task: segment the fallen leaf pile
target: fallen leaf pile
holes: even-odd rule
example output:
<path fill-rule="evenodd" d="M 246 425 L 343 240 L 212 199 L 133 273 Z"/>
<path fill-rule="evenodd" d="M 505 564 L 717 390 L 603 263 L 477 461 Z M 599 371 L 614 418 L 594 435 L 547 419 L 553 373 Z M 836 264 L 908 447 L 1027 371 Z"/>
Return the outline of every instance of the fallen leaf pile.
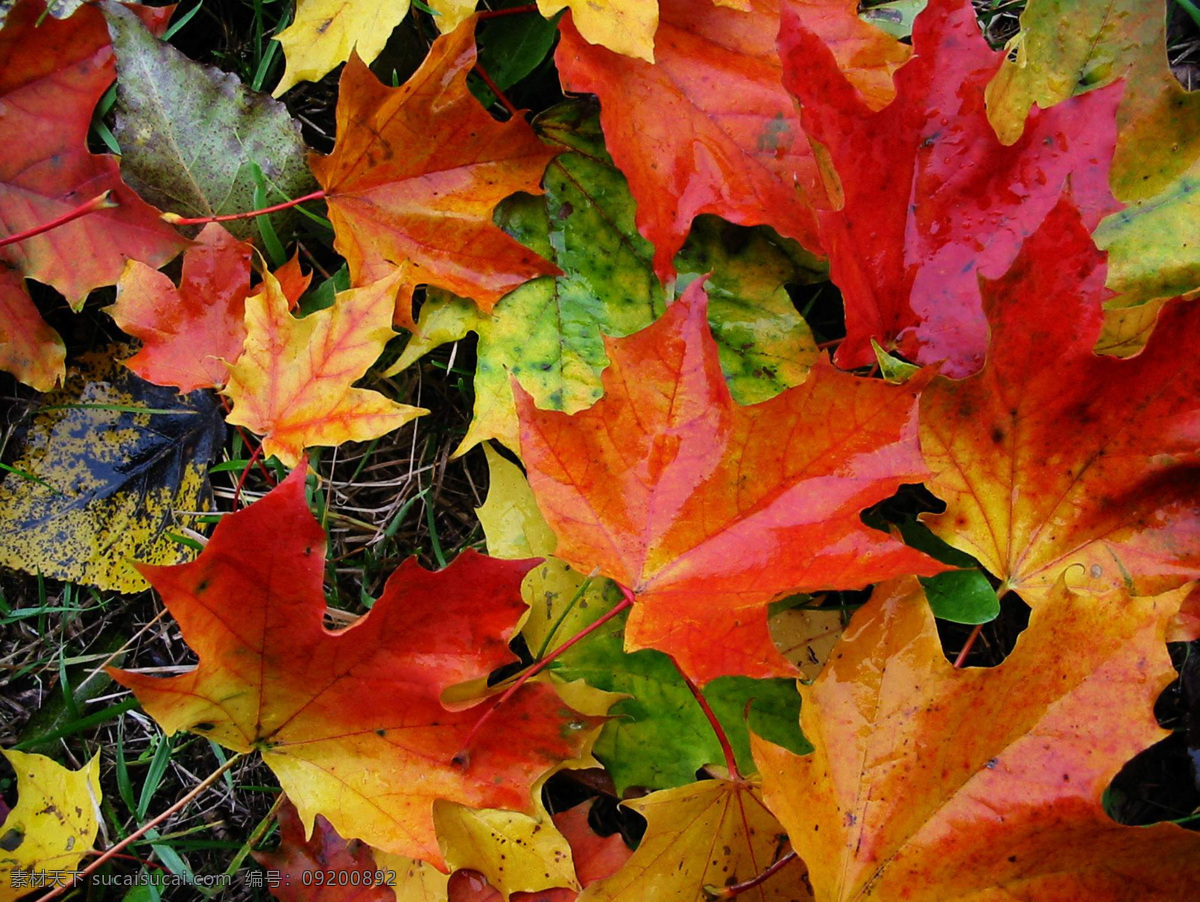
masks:
<path fill-rule="evenodd" d="M 863 17 L 853 0 L 547 0 L 478 11 L 465 0 L 299 0 L 271 52 L 286 59 L 273 99 L 240 75 L 200 64 L 163 39 L 174 10 L 104 0 L 71 10 L 15 0 L 0 34 L 0 244 L 0 368 L 29 404 L 0 481 L 0 566 L 116 594 L 154 589 L 195 662 L 170 671 L 118 663 L 107 672 L 168 735 L 188 732 L 238 756 L 258 756 L 278 781 L 278 839 L 239 837 L 288 902 L 641 902 L 645 901 L 1194 902 L 1200 899 L 1200 837 L 1194 816 L 1138 827 L 1115 820 L 1110 788 L 1121 768 L 1166 737 L 1154 706 L 1176 674 L 1166 641 L 1195 640 L 1200 554 L 1199 102 L 1167 68 L 1161 3 L 1030 0 L 1007 48 L 990 46 L 969 0 L 929 0 L 904 41 L 869 24 L 893 11 L 906 35 L 912 4 L 887 3 Z M 359 617 L 329 608 L 348 552 L 326 559 L 330 523 L 362 521 L 309 472 L 318 450 L 444 428 L 422 386 L 454 378 L 474 409 L 453 455 L 488 464 L 486 500 L 457 554 L 392 558 Z M 101 750 L 79 771 L 21 751 L 4 752 L 17 780 L 0 799 L 0 901 L 61 884 L 102 839 Z M 214 496 L 209 474 L 230 441 L 249 458 L 232 494 Z M 970 655 L 984 623 L 1020 621 L 986 668 Z M 561 100 L 529 116 L 504 94 L 526 78 Z M 330 139 L 300 111 L 329 96 Z M 255 467 L 276 486 L 248 503 L 242 489 Z M 394 68 L 413 37 L 426 39 L 408 68 Z M 564 782 L 592 801 L 561 803 Z"/>

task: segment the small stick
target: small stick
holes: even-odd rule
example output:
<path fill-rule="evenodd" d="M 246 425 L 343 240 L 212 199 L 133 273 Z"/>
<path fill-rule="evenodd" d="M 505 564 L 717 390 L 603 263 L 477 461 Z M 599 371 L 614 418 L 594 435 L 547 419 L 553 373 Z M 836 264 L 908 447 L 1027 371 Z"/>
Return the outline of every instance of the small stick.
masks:
<path fill-rule="evenodd" d="M 517 109 L 493 80 L 481 64 L 477 62 L 474 67 L 474 71 L 480 78 L 501 104 L 502 104 L 512 117 L 516 117 L 520 114 Z"/>
<path fill-rule="evenodd" d="M 92 873 L 131 844 L 142 838 L 145 834 L 184 808 L 218 781 L 226 772 L 243 759 L 244 755 L 238 752 L 188 793 L 160 814 L 136 830 L 127 837 L 103 852 L 88 866 L 74 875 L 74 880 L 69 884 L 62 884 L 38 898 L 37 902 L 46 902 L 59 896 L 81 878 Z"/>
<path fill-rule="evenodd" d="M 251 457 L 244 468 L 236 485 L 233 500 L 233 505 L 236 510 L 239 505 L 241 493 L 243 489 L 248 476 L 262 452 L 262 446 L 260 444 L 255 446 Z"/>

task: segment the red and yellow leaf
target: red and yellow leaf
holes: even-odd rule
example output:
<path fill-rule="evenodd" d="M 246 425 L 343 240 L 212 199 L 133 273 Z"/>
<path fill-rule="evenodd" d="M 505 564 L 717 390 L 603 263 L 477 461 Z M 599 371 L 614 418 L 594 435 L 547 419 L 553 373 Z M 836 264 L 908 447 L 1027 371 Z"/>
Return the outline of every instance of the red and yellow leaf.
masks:
<path fill-rule="evenodd" d="M 1108 171 L 1116 134 L 1115 113 L 1120 87 L 1098 90 L 1030 116 L 1023 136 L 1010 147 L 1000 144 L 987 118 L 983 92 L 1004 57 L 986 46 L 969 0 L 931 0 L 913 28 L 914 59 L 896 73 L 896 100 L 876 113 L 860 99 L 817 33 L 786 8 L 780 35 L 785 84 L 801 101 L 803 129 L 828 153 L 837 174 L 828 194 L 841 200 L 836 209 L 818 212 L 820 239 L 845 302 L 847 335 L 834 358 L 844 368 L 875 364 L 871 340 L 920 363 L 940 363 L 945 374 L 961 378 L 983 365 L 988 336 L 977 284 L 979 276 L 997 277 L 1011 264 L 1024 237 L 1034 231 L 1068 183 L 1090 229 L 1117 206 L 1108 189 Z"/>
<path fill-rule="evenodd" d="M 542 144 L 524 119 L 518 116 L 502 124 L 493 119 L 469 92 L 466 79 L 476 60 L 473 17 L 449 35 L 439 36 L 421 68 L 400 88 L 385 87 L 357 57 L 351 58 L 341 77 L 337 110 L 337 142 L 331 155 L 309 160 L 315 175 L 325 189 L 338 252 L 346 258 L 355 287 L 401 272 L 395 321 L 411 327 L 411 295 L 417 284 L 429 283 L 476 301 L 483 310 L 490 310 L 501 296 L 529 279 L 558 272 L 557 268 L 497 228 L 492 221 L 493 208 L 506 196 L 518 192 L 540 193 L 540 178 L 555 151 Z"/>
<path fill-rule="evenodd" d="M 1024 246 L 1009 271 L 995 281 L 981 280 L 984 307 L 991 330 L 991 357 L 982 372 L 961 382 L 939 377 L 924 392 L 921 407 L 921 447 L 932 474 L 927 486 L 947 503 L 947 511 L 926 520 L 932 530 L 950 544 L 975 556 L 983 566 L 1033 603 L 1065 574 L 1071 585 L 1101 591 L 1117 586 L 1148 595 L 1200 576 L 1200 514 L 1194 501 L 1200 480 L 1200 362 L 1189 350 L 1200 338 L 1200 304 L 1169 305 L 1143 354 L 1129 359 L 1095 356 L 1092 351 L 1103 322 L 1102 301 L 1106 297 L 1104 255 L 1096 250 L 1077 212 L 1065 198 Z"/>
<path fill-rule="evenodd" d="M 589 43 L 576 12 L 560 24 L 562 36 L 556 59 L 565 90 L 598 94 L 606 144 L 638 203 L 637 228 L 655 246 L 654 269 L 664 282 L 674 275 L 672 260 L 684 242 L 694 217 L 710 212 L 743 225 L 769 224 L 813 250 L 819 247 L 813 212 L 796 188 L 811 192 L 819 184 L 817 169 L 792 98 L 780 83 L 781 67 L 775 45 L 780 13 L 779 0 L 753 0 L 748 12 L 684 0 L 662 0 L 654 65 Z M 906 59 L 910 49 L 856 18 L 857 5 L 839 0 L 784 0 L 803 13 L 811 26 L 829 42 L 836 57 L 875 106 L 891 98 L 890 73 Z"/>
<path fill-rule="evenodd" d="M 115 156 L 90 154 L 86 142 L 94 108 L 116 74 L 106 21 L 98 6 L 86 3 L 65 20 L 49 17 L 41 0 L 22 0 L 9 12 L 0 33 L 0 132 L 10 137 L 0 155 L 0 218 L 8 235 L 46 224 L 108 191 L 117 206 L 96 211 L 45 233 L 0 249 L 0 259 L 33 279 L 58 289 L 76 309 L 93 288 L 115 284 L 128 258 L 157 267 L 175 256 L 188 243 L 159 218 L 159 214 L 121 181 Z M 173 8 L 132 7 L 150 27 L 165 28 Z"/>
<path fill-rule="evenodd" d="M 192 672 L 167 678 L 112 671 L 169 734 L 188 729 L 241 753 L 258 749 L 295 805 L 307 830 L 319 812 L 341 836 L 359 838 L 381 850 L 443 866 L 434 832 L 433 803 L 439 798 L 471 806 L 533 811 L 530 788 L 546 771 L 578 755 L 595 720 L 568 709 L 549 685 L 533 683 L 498 708 L 471 745 L 468 765 L 453 763 L 482 712 L 482 704 L 449 710 L 440 701 L 444 689 L 483 677 L 512 659 L 507 644 L 525 610 L 519 586 L 532 561 L 496 561 L 467 550 L 442 572 L 430 573 L 410 559 L 392 575 L 370 613 L 349 627 L 332 632 L 323 627 L 324 534 L 306 506 L 304 471 L 297 470 L 275 490 L 243 511 L 224 516 L 196 562 L 172 567 L 143 567 L 141 571 L 162 596 L 200 662 Z"/>
<path fill-rule="evenodd" d="M 915 902 L 1018 900 L 1022 902 L 1177 902 L 1192 895 L 1200 878 L 1200 836 L 1171 823 L 1142 828 L 1119 825 L 1106 815 L 1101 799 L 1109 783 L 1128 759 L 1165 735 L 1153 717 L 1154 700 L 1175 674 L 1164 645 L 1164 630 L 1182 598 L 1181 592 L 1150 598 L 1119 594 L 1104 606 L 1073 603 L 1062 583 L 1054 590 L 1062 602 L 1037 609 L 1011 655 L 997 667 L 955 670 L 945 657 L 934 620 L 918 582 L 910 577 L 879 586 L 869 604 L 857 613 L 823 673 L 811 687 L 802 687 L 801 725 L 815 752 L 803 758 L 756 738 L 753 753 L 762 770 L 765 800 L 782 822 L 808 869 L 817 900 L 824 902 L 906 899 Z"/>
<path fill-rule="evenodd" d="M 306 447 L 366 440 L 381 436 L 427 411 L 390 400 L 376 391 L 353 387 L 382 352 L 393 333 L 390 323 L 399 273 L 365 287 L 340 293 L 332 306 L 300 319 L 291 316 L 290 303 L 275 276 L 267 273 L 259 292 L 245 299 L 245 339 L 243 352 L 229 372 L 225 392 L 235 404 L 226 422 L 244 426 L 264 436 L 263 454 L 277 456 L 286 466 L 298 465 Z"/>
<path fill-rule="evenodd" d="M 224 386 L 230 366 L 240 358 L 246 336 L 244 318 L 246 297 L 249 293 L 253 245 L 236 239 L 217 222 L 207 225 L 183 256 L 182 278 L 178 287 L 164 274 L 140 262 L 130 261 L 118 282 L 116 303 L 106 309 L 120 327 L 143 343 L 140 351 L 123 363 L 139 376 L 155 384 L 176 386 L 184 393 L 200 388 Z M 311 274 L 303 274 L 295 256 L 274 273 L 280 291 L 293 309 L 311 281 Z"/>
<path fill-rule="evenodd" d="M 862 586 L 898 573 L 937 574 L 945 567 L 861 522 L 860 511 L 893 493 L 902 483 L 920 481 L 924 472 L 916 445 L 918 378 L 901 387 L 840 373 L 827 363 L 815 366 L 806 382 L 762 403 L 742 408 L 732 401 L 706 319 L 706 297 L 698 281 L 656 323 L 630 337 L 605 341 L 611 367 L 603 373 L 605 396 L 591 408 L 572 415 L 538 409 L 517 385 L 522 454 L 538 504 L 558 538 L 556 555 L 585 573 L 595 569 L 632 590 L 637 600 L 626 629 L 627 650 L 651 647 L 670 653 L 685 672 L 702 683 L 728 673 L 759 677 L 793 675 L 797 672 L 776 650 L 767 628 L 766 604 L 788 594 L 825 588 Z"/>

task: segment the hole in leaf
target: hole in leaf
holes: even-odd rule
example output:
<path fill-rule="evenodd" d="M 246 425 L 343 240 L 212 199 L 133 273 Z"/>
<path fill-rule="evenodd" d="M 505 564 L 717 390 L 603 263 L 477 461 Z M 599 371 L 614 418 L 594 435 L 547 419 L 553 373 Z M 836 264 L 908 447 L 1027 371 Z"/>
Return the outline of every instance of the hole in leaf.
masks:
<path fill-rule="evenodd" d="M 1015 592 L 1008 592 L 1000 599 L 1000 614 L 993 620 L 984 624 L 962 663 L 962 667 L 993 667 L 999 664 L 1011 653 L 1019 636 L 1028 625 L 1031 610 Z M 938 619 L 936 622 L 944 653 L 949 661 L 954 662 L 959 656 L 976 627 Z"/>
<path fill-rule="evenodd" d="M 1196 787 L 1192 758 L 1188 748 L 1185 733 L 1177 732 L 1137 755 L 1121 769 L 1104 796 L 1105 808 L 1111 817 L 1123 824 L 1141 826 L 1164 821 L 1184 821 L 1181 825 L 1200 830 L 1200 818 L 1186 821 L 1200 806 L 1200 791 Z"/>

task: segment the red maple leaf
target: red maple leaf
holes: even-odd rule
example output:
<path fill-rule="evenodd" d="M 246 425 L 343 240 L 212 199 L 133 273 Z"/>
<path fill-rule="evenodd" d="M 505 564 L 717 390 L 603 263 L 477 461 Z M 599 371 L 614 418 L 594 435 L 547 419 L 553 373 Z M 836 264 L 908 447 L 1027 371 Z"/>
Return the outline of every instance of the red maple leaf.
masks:
<path fill-rule="evenodd" d="M 58 289 L 73 307 L 79 307 L 91 289 L 116 283 L 128 258 L 156 267 L 168 261 L 188 243 L 159 217 L 158 212 L 121 181 L 115 156 L 90 154 L 86 140 L 95 106 L 115 76 L 114 57 L 105 20 L 98 6 L 86 3 L 66 20 L 47 15 L 42 0 L 21 0 L 9 13 L 0 34 L 0 132 L 9 137 L 0 156 L 0 218 L 8 235 L 44 225 L 108 191 L 116 207 L 96 211 L 52 230 L 0 249 L 0 257 L 29 277 Z M 174 8 L 132 7 L 146 24 L 162 31 Z"/>
<path fill-rule="evenodd" d="M 506 643 L 526 609 L 519 585 L 535 561 L 498 561 L 467 550 L 443 571 L 428 573 L 411 558 L 392 575 L 370 612 L 350 627 L 332 632 L 324 628 L 324 534 L 305 503 L 305 470 L 298 469 L 272 492 L 243 511 L 224 516 L 196 561 L 178 566 L 142 566 L 140 570 L 160 593 L 200 662 L 193 671 L 166 679 L 114 669 L 113 677 L 134 690 L 146 710 L 170 733 L 189 729 L 239 752 L 260 751 L 308 826 L 320 812 L 342 836 L 359 838 L 383 850 L 443 866 L 434 831 L 433 804 L 439 798 L 467 805 L 533 811 L 530 786 L 550 769 L 581 754 L 592 719 L 571 711 L 548 684 L 529 685 L 496 710 L 486 730 L 473 737 L 469 765 L 453 763 L 481 715 L 481 704 L 449 710 L 440 699 L 449 687 L 483 678 L 513 658 Z"/>
<path fill-rule="evenodd" d="M 896 100 L 876 113 L 863 103 L 820 38 L 786 8 L 779 38 L 786 86 L 801 100 L 804 131 L 827 150 L 840 180 L 828 193 L 845 199 L 838 209 L 818 212 L 820 238 L 845 304 L 847 334 L 834 359 L 846 369 L 875 363 L 871 339 L 920 363 L 942 363 L 942 372 L 957 378 L 980 368 L 988 342 L 977 277 L 997 277 L 1011 264 L 1024 238 L 1037 228 L 1068 185 L 1089 229 L 1118 207 L 1108 189 L 1109 166 L 1116 137 L 1115 114 L 1121 91 L 1120 85 L 1097 90 L 1030 115 L 1024 134 L 1014 145 L 1001 145 L 987 118 L 983 91 L 1005 57 L 986 46 L 969 0 L 932 0 L 916 21 L 913 37 L 914 59 L 896 73 Z"/>

